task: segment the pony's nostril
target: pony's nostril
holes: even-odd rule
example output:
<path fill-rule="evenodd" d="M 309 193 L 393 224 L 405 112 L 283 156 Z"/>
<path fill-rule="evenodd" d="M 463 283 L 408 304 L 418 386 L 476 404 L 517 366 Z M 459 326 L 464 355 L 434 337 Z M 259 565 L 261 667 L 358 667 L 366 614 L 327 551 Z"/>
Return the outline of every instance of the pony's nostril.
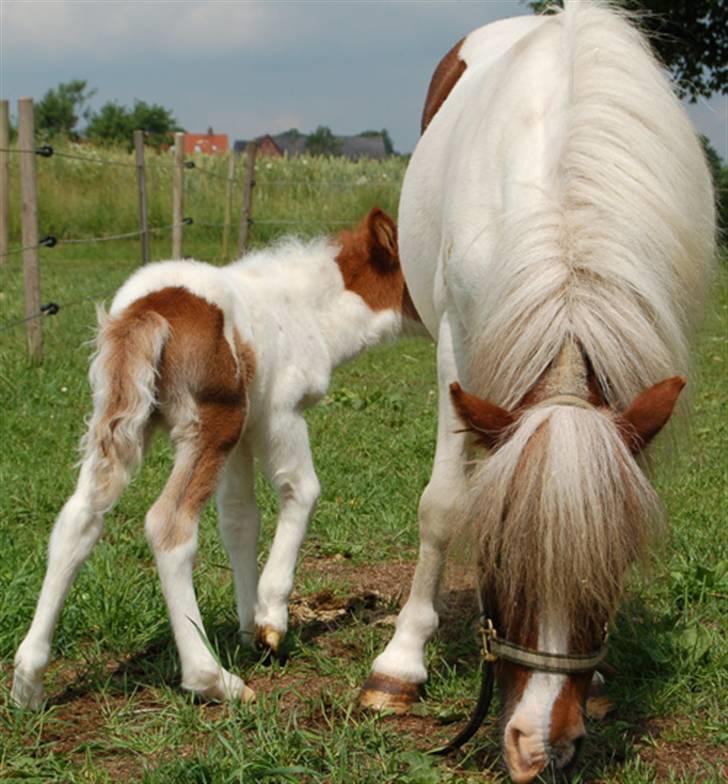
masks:
<path fill-rule="evenodd" d="M 557 768 L 562 769 L 568 772 L 574 767 L 579 757 L 585 735 L 582 734 L 570 740 L 566 740 L 552 745 L 551 750 L 551 758 Z"/>
<path fill-rule="evenodd" d="M 543 743 L 537 734 L 533 733 L 529 734 L 514 726 L 507 729 L 505 740 L 505 755 L 511 777 L 516 784 L 527 784 L 535 779 L 546 766 L 548 761 Z"/>

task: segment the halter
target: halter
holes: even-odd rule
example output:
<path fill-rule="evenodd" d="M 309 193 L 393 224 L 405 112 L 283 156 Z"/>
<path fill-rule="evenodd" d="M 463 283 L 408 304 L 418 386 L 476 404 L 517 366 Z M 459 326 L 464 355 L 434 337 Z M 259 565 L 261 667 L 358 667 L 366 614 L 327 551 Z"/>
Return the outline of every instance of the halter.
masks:
<path fill-rule="evenodd" d="M 603 661 L 607 653 L 607 632 L 606 624 L 600 649 L 587 654 L 558 654 L 525 647 L 499 637 L 491 619 L 483 614 L 480 619 L 479 634 L 482 646 L 481 661 L 481 687 L 477 703 L 467 724 L 448 744 L 431 751 L 432 754 L 444 756 L 464 745 L 479 729 L 487 714 L 492 699 L 494 676 L 493 666 L 499 659 L 540 672 L 563 674 L 572 674 L 592 671 Z"/>

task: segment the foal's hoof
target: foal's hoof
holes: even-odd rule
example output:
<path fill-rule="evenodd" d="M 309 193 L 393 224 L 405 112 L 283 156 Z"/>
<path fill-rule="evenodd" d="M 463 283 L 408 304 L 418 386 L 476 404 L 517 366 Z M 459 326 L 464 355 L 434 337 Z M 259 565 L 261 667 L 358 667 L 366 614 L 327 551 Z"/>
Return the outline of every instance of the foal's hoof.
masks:
<path fill-rule="evenodd" d="M 255 638 L 256 646 L 259 650 L 269 651 L 274 654 L 278 653 L 284 634 L 270 626 L 256 626 Z"/>
<path fill-rule="evenodd" d="M 199 673 L 192 679 L 183 681 L 182 685 L 184 689 L 193 692 L 196 697 L 205 701 L 221 702 L 239 700 L 243 703 L 250 703 L 255 701 L 256 697 L 255 692 L 250 688 L 237 676 L 224 670 L 212 673 Z"/>
<path fill-rule="evenodd" d="M 390 710 L 398 714 L 403 714 L 409 711 L 413 704 L 419 701 L 420 693 L 420 685 L 375 672 L 368 677 L 363 686 L 358 700 L 362 706 L 378 710 Z"/>

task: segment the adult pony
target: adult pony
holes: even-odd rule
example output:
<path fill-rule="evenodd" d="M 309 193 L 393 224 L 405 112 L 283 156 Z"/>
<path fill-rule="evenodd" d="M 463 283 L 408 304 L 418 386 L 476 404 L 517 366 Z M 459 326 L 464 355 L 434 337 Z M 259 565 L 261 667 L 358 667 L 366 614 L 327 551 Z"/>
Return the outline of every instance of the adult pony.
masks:
<path fill-rule="evenodd" d="M 291 238 L 222 268 L 192 261 L 169 261 L 146 266 L 131 277 L 116 294 L 108 317 L 101 310 L 98 349 L 90 370 L 95 408 L 84 441 L 78 486 L 59 514 L 50 538 L 47 570 L 31 627 L 16 654 L 12 697 L 18 705 L 38 708 L 43 700 L 43 675 L 49 662 L 52 636 L 66 596 L 79 569 L 103 531 L 103 515 L 116 502 L 140 462 L 152 429 L 159 424 L 167 429 L 175 448 L 175 464 L 166 486 L 146 517 L 146 534 L 155 557 L 181 662 L 182 687 L 207 699 L 253 698 L 253 692 L 239 677 L 221 668 L 208 648 L 192 582 L 199 515 L 219 481 L 218 504 L 220 533 L 232 563 L 240 629 L 252 643 L 254 629 L 261 643 L 275 650 L 287 629 L 287 607 L 298 552 L 319 492 L 302 411 L 326 394 L 333 368 L 371 346 L 400 334 L 406 325 L 418 322 L 399 266 L 395 224 L 383 211 L 374 208 L 357 229 L 343 232 L 336 241 L 318 239 L 305 243 Z M 254 491 L 254 459 L 258 459 L 279 496 L 279 518 L 269 558 L 258 582 L 256 554 L 259 520 Z"/>
<path fill-rule="evenodd" d="M 714 209 L 711 182 L 699 141 L 643 38 L 623 16 L 597 3 L 571 2 L 557 15 L 503 20 L 470 33 L 442 60 L 433 77 L 423 117 L 423 132 L 406 174 L 399 212 L 400 250 L 407 285 L 424 324 L 438 343 L 439 421 L 432 477 L 419 502 L 420 551 L 410 595 L 398 618 L 394 637 L 375 661 L 362 693 L 363 704 L 406 710 L 426 678 L 424 648 L 439 623 L 435 606 L 447 544 L 466 523 L 478 542 L 479 594 L 501 650 L 497 671 L 503 706 L 503 748 L 513 781 L 530 782 L 553 760 L 560 768 L 571 761 L 585 731 L 582 712 L 586 692 L 629 566 L 642 554 L 659 517 L 659 502 L 641 467 L 638 455 L 668 420 L 684 383 L 690 360 L 689 338 L 699 313 L 714 249 Z M 488 450 L 482 461 L 468 464 L 470 448 L 476 440 Z"/>

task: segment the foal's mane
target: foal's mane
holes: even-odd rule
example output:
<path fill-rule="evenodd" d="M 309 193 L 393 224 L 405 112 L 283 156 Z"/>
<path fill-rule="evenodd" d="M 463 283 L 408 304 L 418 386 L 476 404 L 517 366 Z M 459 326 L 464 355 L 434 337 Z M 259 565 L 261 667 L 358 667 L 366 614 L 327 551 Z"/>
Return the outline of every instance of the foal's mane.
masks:
<path fill-rule="evenodd" d="M 602 5 L 567 2 L 565 10 L 547 23 L 561 26 L 565 75 L 570 85 L 570 101 L 564 116 L 551 119 L 559 124 L 561 142 L 553 146 L 553 183 L 540 205 L 502 216 L 497 250 L 485 261 L 488 289 L 481 294 L 480 320 L 471 332 L 470 381 L 474 393 L 512 410 L 553 365 L 566 341 L 574 339 L 587 357 L 608 406 L 619 411 L 644 389 L 664 378 L 688 372 L 690 332 L 702 304 L 704 280 L 714 254 L 714 219 L 710 180 L 696 136 L 641 35 L 621 16 Z M 655 492 L 624 445 L 608 411 L 546 405 L 527 411 L 505 444 L 474 469 L 465 517 L 478 531 L 488 581 L 498 595 L 507 626 L 523 617 L 525 596 L 534 609 L 559 606 L 563 612 L 577 613 L 592 628 L 603 623 L 615 610 L 625 569 L 642 551 L 659 516 Z"/>

